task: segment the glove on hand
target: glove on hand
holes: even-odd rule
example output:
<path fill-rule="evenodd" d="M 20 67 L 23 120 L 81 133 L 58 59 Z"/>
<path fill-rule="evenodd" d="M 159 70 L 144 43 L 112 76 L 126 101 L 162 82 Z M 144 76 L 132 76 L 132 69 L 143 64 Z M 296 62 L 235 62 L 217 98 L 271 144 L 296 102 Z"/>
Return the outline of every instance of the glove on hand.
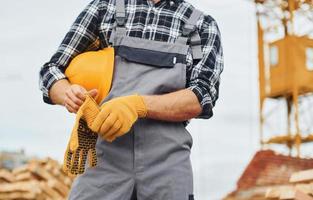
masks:
<path fill-rule="evenodd" d="M 85 164 L 88 158 L 90 167 L 95 167 L 97 163 L 97 160 L 95 147 L 98 135 L 88 128 L 88 126 L 90 127 L 100 110 L 97 104 L 93 98 L 86 94 L 86 99 L 81 107 L 77 113 L 76 120 L 66 152 L 64 157 L 63 170 L 70 175 L 76 175 L 84 173 L 85 168 Z"/>
<path fill-rule="evenodd" d="M 142 118 L 146 117 L 147 111 L 146 106 L 142 97 L 136 94 L 136 95 L 115 98 L 105 103 L 101 106 L 101 110 L 90 127 L 93 131 L 98 133 L 104 139 L 110 142 L 114 141 L 116 138 L 121 136 L 127 133 L 131 128 L 138 118 Z"/>

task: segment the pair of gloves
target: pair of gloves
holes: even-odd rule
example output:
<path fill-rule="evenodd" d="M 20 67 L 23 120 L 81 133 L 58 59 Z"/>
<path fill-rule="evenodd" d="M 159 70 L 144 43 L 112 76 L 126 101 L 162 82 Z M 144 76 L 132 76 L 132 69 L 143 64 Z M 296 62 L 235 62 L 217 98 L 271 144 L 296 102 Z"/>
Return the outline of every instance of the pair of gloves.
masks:
<path fill-rule="evenodd" d="M 113 142 L 117 138 L 122 136 L 129 132 L 134 123 L 140 118 L 145 118 L 147 114 L 147 109 L 142 96 L 136 94 L 131 96 L 119 97 L 104 103 L 100 108 L 94 99 L 88 95 L 86 95 L 86 99 L 77 113 L 75 125 L 72 131 L 70 140 L 67 147 L 64 158 L 63 170 L 68 174 L 74 176 L 84 173 L 86 163 L 88 158 L 90 168 L 97 166 L 97 159 L 95 147 L 98 136 L 109 142 Z"/>

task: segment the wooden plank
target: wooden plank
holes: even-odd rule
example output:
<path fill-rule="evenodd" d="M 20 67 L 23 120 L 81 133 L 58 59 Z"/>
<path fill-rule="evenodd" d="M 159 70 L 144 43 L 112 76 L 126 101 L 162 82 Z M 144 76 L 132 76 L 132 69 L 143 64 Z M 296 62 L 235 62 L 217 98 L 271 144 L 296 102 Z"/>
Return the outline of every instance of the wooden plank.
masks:
<path fill-rule="evenodd" d="M 53 200 L 59 199 L 63 199 L 63 197 L 57 192 L 51 188 L 49 186 L 46 182 L 42 182 L 41 181 L 40 186 L 42 190 L 42 191 L 48 195 L 48 198 L 55 199 Z"/>
<path fill-rule="evenodd" d="M 16 181 L 22 181 L 33 180 L 35 179 L 36 181 L 36 177 L 31 173 L 32 172 L 26 171 L 22 173 L 20 173 L 15 177 Z"/>
<path fill-rule="evenodd" d="M 278 199 L 284 194 L 282 193 L 286 193 L 286 191 L 290 191 L 294 190 L 294 186 L 290 185 L 284 185 L 280 186 L 273 186 L 266 191 L 266 198 L 273 199 Z"/>
<path fill-rule="evenodd" d="M 70 188 L 71 188 L 72 182 L 73 182 L 71 178 L 68 177 L 64 177 L 63 183 L 65 184 Z"/>
<path fill-rule="evenodd" d="M 282 200 L 288 200 L 293 199 L 295 198 L 295 194 L 296 192 L 295 188 L 291 188 L 293 189 L 285 190 L 281 190 L 281 193 L 279 199 Z"/>
<path fill-rule="evenodd" d="M 310 196 L 300 191 L 296 191 L 295 198 L 295 200 L 313 200 L 313 197 Z"/>
<path fill-rule="evenodd" d="M 313 180 L 313 169 L 311 170 L 302 171 L 292 174 L 292 176 L 290 177 L 290 181 L 291 183 L 306 182 L 312 182 Z"/>
<path fill-rule="evenodd" d="M 279 188 L 271 188 L 267 190 L 266 193 L 265 197 L 269 199 L 278 198 L 280 197 L 281 192 Z"/>
<path fill-rule="evenodd" d="M 30 169 L 30 171 L 42 179 L 46 181 L 48 181 L 54 179 L 55 179 L 49 172 L 45 170 L 40 167 L 36 166 L 32 166 Z"/>
<path fill-rule="evenodd" d="M 54 169 L 50 169 L 49 172 L 59 181 L 63 183 L 68 187 L 70 188 L 72 184 L 73 180 L 72 182 L 72 179 L 67 176 L 66 176 L 62 173 L 61 173 L 60 169 L 52 168 Z"/>
<path fill-rule="evenodd" d="M 39 187 L 39 185 L 37 181 L 28 181 L 26 182 L 19 182 L 13 183 L 1 184 L 0 187 L 0 192 L 27 192 L 36 193 L 40 193 L 41 191 Z"/>
<path fill-rule="evenodd" d="M 14 200 L 19 199 L 28 200 L 32 200 L 36 199 L 36 195 L 37 196 L 35 193 L 27 192 L 15 192 L 13 193 L 0 193 L 0 199 L 7 200 Z"/>
<path fill-rule="evenodd" d="M 16 174 L 27 172 L 29 170 L 29 166 L 28 165 L 24 165 L 24 166 L 19 167 L 12 170 L 12 172 L 14 175 L 18 175 Z"/>
<path fill-rule="evenodd" d="M 39 193 L 41 194 L 37 194 L 35 199 L 33 200 L 47 200 L 47 196 L 43 193 Z"/>
<path fill-rule="evenodd" d="M 15 178 L 13 174 L 7 170 L 2 169 L 1 171 L 0 169 L 0 179 L 1 179 L 7 182 L 14 182 L 15 180 Z"/>
<path fill-rule="evenodd" d="M 0 184 L 9 183 L 7 180 L 0 178 Z"/>
<path fill-rule="evenodd" d="M 48 183 L 49 187 L 53 188 L 55 190 L 60 193 L 63 197 L 66 197 L 67 196 L 69 192 L 69 188 L 67 186 L 60 182 L 56 180 L 49 180 Z"/>
<path fill-rule="evenodd" d="M 313 185 L 311 184 L 298 184 L 295 186 L 296 190 L 297 190 L 306 194 L 313 194 Z"/>
<path fill-rule="evenodd" d="M 64 174 L 62 172 L 62 168 L 61 170 L 60 166 L 56 166 L 52 163 L 49 162 L 48 164 L 44 166 L 45 169 L 55 176 L 60 177 L 58 176 L 62 176 L 63 178 Z"/>
<path fill-rule="evenodd" d="M 54 166 L 54 168 L 60 169 L 61 166 L 60 165 L 57 161 L 50 158 L 49 157 L 47 164 Z"/>
<path fill-rule="evenodd" d="M 55 174 L 60 173 L 56 168 L 51 162 L 48 162 L 45 166 L 44 164 L 44 168 L 49 171 L 52 172 L 53 172 L 53 174 L 57 173 Z"/>

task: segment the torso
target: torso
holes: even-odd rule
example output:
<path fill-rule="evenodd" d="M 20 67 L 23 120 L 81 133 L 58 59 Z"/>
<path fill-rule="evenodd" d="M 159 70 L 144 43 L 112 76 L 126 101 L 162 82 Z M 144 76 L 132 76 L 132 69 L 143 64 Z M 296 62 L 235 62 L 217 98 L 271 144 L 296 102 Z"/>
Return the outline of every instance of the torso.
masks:
<path fill-rule="evenodd" d="M 182 34 L 182 28 L 184 24 L 188 19 L 194 9 L 192 5 L 186 2 L 178 3 L 171 5 L 167 1 L 163 0 L 156 4 L 149 0 L 127 0 L 126 3 L 126 17 L 127 19 L 126 24 L 127 34 L 128 36 L 141 38 L 172 43 L 174 43 L 178 37 Z M 103 0 L 101 4 L 100 13 L 101 24 L 100 25 L 99 30 L 101 42 L 105 42 L 105 38 L 109 38 L 112 30 L 114 26 L 115 18 L 115 0 Z M 103 10 L 106 9 L 106 12 Z"/>

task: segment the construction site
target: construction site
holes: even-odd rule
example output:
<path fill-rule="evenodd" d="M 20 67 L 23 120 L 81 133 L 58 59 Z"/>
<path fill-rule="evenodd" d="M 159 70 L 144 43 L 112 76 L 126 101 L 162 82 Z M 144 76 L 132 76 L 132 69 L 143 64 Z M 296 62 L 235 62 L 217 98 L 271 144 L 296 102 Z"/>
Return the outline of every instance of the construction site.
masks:
<path fill-rule="evenodd" d="M 286 1 L 264 0 L 255 1 L 256 7 L 258 38 L 259 91 L 260 97 L 259 117 L 260 121 L 260 140 L 261 150 L 257 152 L 247 167 L 238 181 L 236 190 L 228 195 L 225 200 L 244 200 L 287 199 L 308 200 L 313 198 L 313 158 L 303 158 L 301 152 L 301 147 L 306 144 L 311 146 L 313 141 L 312 128 L 312 115 L 313 67 L 312 57 L 313 53 L 312 22 L 313 6 L 312 1 L 304 1 L 290 0 Z M 288 149 L 289 154 L 278 151 L 270 150 L 274 145 L 283 146 Z M 278 125 L 279 122 L 283 122 L 283 126 Z"/>
<path fill-rule="evenodd" d="M 233 188 L 218 199 L 227 200 L 313 200 L 313 138 L 313 0 L 246 0 L 254 9 L 256 35 L 254 36 L 257 55 L 258 86 L 258 110 L 252 110 L 258 114 L 258 131 L 250 133 L 259 145 L 254 147 L 255 151 L 251 153 L 252 157 L 241 169 Z M 67 199 L 70 189 L 75 177 L 69 175 L 62 170 L 62 163 L 59 158 L 52 158 L 50 154 L 30 156 L 18 148 L 8 151 L 1 149 L 0 156 L 0 200 L 56 200 Z M 199 200 L 210 200 L 214 198 L 200 196 Z M 230 143 L 236 142 L 235 138 Z M 59 152 L 65 150 L 60 148 Z"/>

